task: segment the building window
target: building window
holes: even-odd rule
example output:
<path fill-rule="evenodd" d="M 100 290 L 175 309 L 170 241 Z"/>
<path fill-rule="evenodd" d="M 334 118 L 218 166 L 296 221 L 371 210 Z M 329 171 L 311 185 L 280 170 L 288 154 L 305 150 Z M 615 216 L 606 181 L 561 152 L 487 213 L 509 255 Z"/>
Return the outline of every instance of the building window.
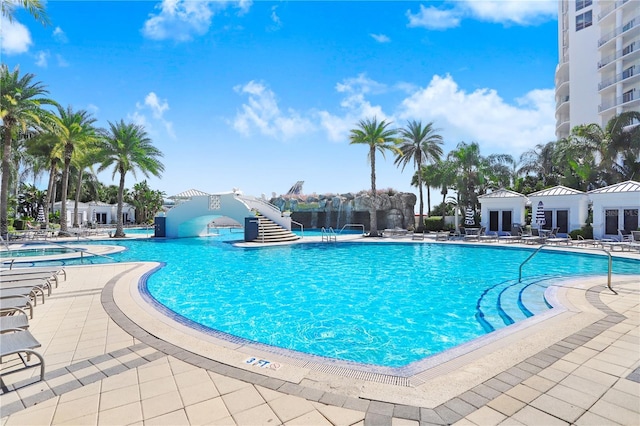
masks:
<path fill-rule="evenodd" d="M 592 25 L 592 12 L 591 10 L 576 16 L 576 31 L 582 30 L 583 29 Z"/>
<path fill-rule="evenodd" d="M 622 98 L 623 103 L 629 102 L 633 100 L 634 99 L 633 90 L 633 89 L 623 93 L 623 100 Z"/>
<path fill-rule="evenodd" d="M 635 42 L 634 42 L 625 47 L 622 52 L 623 56 L 633 52 L 635 47 Z"/>
<path fill-rule="evenodd" d="M 624 79 L 628 78 L 634 75 L 634 66 L 631 66 L 623 71 L 622 76 L 623 80 Z"/>
<path fill-rule="evenodd" d="M 592 0 L 576 0 L 576 9 L 574 10 L 578 11 L 584 8 L 592 5 Z"/>

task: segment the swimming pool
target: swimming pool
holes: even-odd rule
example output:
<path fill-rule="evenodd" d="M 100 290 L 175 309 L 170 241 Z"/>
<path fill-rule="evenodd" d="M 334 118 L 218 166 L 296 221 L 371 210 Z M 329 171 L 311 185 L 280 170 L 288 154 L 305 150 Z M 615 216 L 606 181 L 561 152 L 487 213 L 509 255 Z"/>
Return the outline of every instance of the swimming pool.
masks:
<path fill-rule="evenodd" d="M 561 277 L 607 273 L 607 259 L 593 254 L 582 254 L 541 252 L 525 266 L 523 284 L 517 283 L 519 264 L 532 253 L 528 249 L 469 244 L 353 243 L 328 244 L 317 243 L 261 248 L 240 248 L 227 243 L 243 234 L 224 234 L 219 237 L 172 240 L 108 241 L 104 243 L 124 245 L 128 250 L 112 257 L 122 260 L 144 260 L 164 262 L 165 266 L 150 276 L 140 287 L 150 301 L 166 307 L 162 309 L 199 328 L 273 346 L 341 360 L 391 367 L 400 367 L 441 352 L 549 308 L 543 297 L 545 288 Z M 640 273 L 640 262 L 615 258 L 613 268 L 615 274 Z"/>

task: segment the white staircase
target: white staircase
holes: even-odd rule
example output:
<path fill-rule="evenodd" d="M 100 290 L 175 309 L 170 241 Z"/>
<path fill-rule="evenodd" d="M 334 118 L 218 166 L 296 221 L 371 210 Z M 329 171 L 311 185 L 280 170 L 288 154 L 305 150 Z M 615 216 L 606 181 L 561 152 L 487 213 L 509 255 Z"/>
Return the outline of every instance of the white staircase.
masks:
<path fill-rule="evenodd" d="M 256 214 L 259 221 L 258 232 L 258 237 L 250 242 L 264 243 L 287 242 L 298 240 L 301 237 L 286 229 L 260 214 Z"/>

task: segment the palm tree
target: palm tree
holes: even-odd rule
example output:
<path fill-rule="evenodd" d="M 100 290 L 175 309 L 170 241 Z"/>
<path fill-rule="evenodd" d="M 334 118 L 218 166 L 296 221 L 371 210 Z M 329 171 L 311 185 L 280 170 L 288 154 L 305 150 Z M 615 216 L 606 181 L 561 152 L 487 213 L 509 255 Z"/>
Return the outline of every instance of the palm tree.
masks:
<path fill-rule="evenodd" d="M 136 169 L 140 170 L 146 178 L 150 175 L 159 176 L 164 170 L 164 166 L 158 159 L 164 155 L 151 142 L 143 126 L 132 123 L 125 123 L 122 119 L 120 122 L 114 123 L 109 122 L 109 130 L 102 140 L 101 147 L 102 154 L 98 173 L 103 171 L 113 166 L 113 179 L 118 172 L 120 176 L 117 204 L 117 221 L 115 237 L 124 237 L 122 212 L 125 180 L 126 174 L 130 172 L 135 176 Z"/>
<path fill-rule="evenodd" d="M 517 172 L 522 176 L 533 175 L 541 180 L 544 186 L 552 186 L 558 184 L 560 175 L 558 165 L 556 161 L 557 141 L 550 141 L 545 144 L 539 143 L 534 148 L 524 152 L 519 158 L 520 166 Z"/>
<path fill-rule="evenodd" d="M 18 4 L 25 8 L 32 16 L 35 19 L 46 26 L 50 23 L 43 3 L 41 0 L 19 0 L 15 1 L 7 0 L 1 0 L 1 14 L 9 20 L 9 22 L 13 22 L 15 18 L 15 6 Z"/>
<path fill-rule="evenodd" d="M 47 189 L 43 205 L 45 217 L 45 224 L 48 229 L 49 223 L 49 214 L 50 208 L 55 201 L 54 192 L 56 180 L 59 178 L 59 171 L 62 167 L 62 154 L 61 149 L 58 144 L 59 139 L 54 130 L 50 130 L 41 133 L 31 140 L 31 142 L 27 148 L 27 152 L 43 163 L 45 168 L 49 170 L 49 176 Z"/>
<path fill-rule="evenodd" d="M 379 236 L 377 226 L 376 207 L 377 202 L 376 181 L 375 156 L 377 150 L 381 152 L 384 158 L 385 151 L 389 150 L 398 154 L 399 150 L 396 146 L 395 136 L 398 131 L 386 128 L 391 124 L 383 120 L 379 124 L 376 117 L 372 119 L 368 119 L 360 120 L 358 124 L 359 128 L 350 130 L 350 144 L 365 144 L 369 146 L 368 159 L 371 166 L 371 185 L 372 199 L 370 215 L 370 236 Z"/>
<path fill-rule="evenodd" d="M 74 111 L 70 105 L 66 110 L 58 106 L 60 129 L 59 145 L 62 149 L 63 155 L 62 185 L 61 194 L 61 208 L 60 212 L 61 224 L 61 231 L 67 231 L 67 203 L 69 179 L 69 174 L 74 154 L 77 156 L 78 152 L 82 152 L 90 143 L 97 141 L 97 135 L 96 130 L 93 126 L 96 120 L 86 110 Z M 74 226 L 77 226 L 77 217 L 74 220 Z"/>
<path fill-rule="evenodd" d="M 92 171 L 93 165 L 99 162 L 100 156 L 98 133 L 94 133 L 94 136 L 87 140 L 81 151 L 74 151 L 73 168 L 76 175 L 75 182 L 76 187 L 75 191 L 74 210 L 73 216 L 74 218 L 74 227 L 78 226 L 79 207 L 83 186 L 86 182 L 90 185 L 94 183 L 97 179 L 93 179 L 93 173 L 91 173 L 89 179 L 83 179 L 85 170 L 88 168 Z"/>
<path fill-rule="evenodd" d="M 419 189 L 419 220 L 418 231 L 421 232 L 424 230 L 423 210 L 424 212 L 422 175 L 421 170 L 425 162 L 434 162 L 440 159 L 443 153 L 442 148 L 443 140 L 442 136 L 436 133 L 441 129 L 434 129 L 432 121 L 423 127 L 421 122 L 412 121 L 407 123 L 407 127 L 399 130 L 401 138 L 400 152 L 396 158 L 394 164 L 402 164 L 402 171 L 409 162 L 413 162 L 417 171 L 416 175 L 418 180 L 417 185 Z M 430 211 L 430 190 L 427 184 L 428 205 Z"/>
<path fill-rule="evenodd" d="M 607 184 L 612 184 L 616 182 L 633 179 L 640 166 L 637 161 L 640 156 L 640 115 L 639 111 L 630 111 L 619 114 L 611 119 L 604 128 L 594 123 L 575 127 L 572 132 L 573 141 L 583 149 L 590 151 L 592 156 L 597 159 L 603 181 Z"/>
<path fill-rule="evenodd" d="M 0 190 L 0 235 L 6 236 L 8 229 L 8 199 L 12 152 L 12 139 L 18 130 L 25 132 L 30 128 L 44 124 L 53 120 L 52 114 L 41 107 L 45 105 L 58 105 L 55 101 L 40 96 L 49 93 L 41 83 L 33 81 L 35 76 L 31 74 L 26 74 L 21 77 L 17 66 L 11 73 L 6 65 L 2 64 L 0 68 L 0 86 L 2 90 L 2 96 L 0 96 L 0 117 L 3 121 L 2 130 L 3 153 L 2 158 L 2 174 Z"/>

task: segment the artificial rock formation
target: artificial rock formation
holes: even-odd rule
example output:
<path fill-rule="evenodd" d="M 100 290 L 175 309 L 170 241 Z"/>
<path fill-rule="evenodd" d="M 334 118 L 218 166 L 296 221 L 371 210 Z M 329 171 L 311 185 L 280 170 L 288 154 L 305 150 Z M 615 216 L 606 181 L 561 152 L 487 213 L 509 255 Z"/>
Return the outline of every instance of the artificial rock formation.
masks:
<path fill-rule="evenodd" d="M 368 231 L 370 223 L 370 213 L 372 205 L 375 201 L 379 230 L 387 228 L 400 228 L 414 230 L 414 209 L 417 197 L 412 193 L 380 194 L 374 199 L 368 194 L 357 194 L 348 193 L 337 195 L 303 196 L 305 195 L 283 196 L 273 198 L 269 201 L 278 207 L 284 212 L 289 211 L 293 220 L 300 223 L 306 228 L 331 228 L 338 230 L 349 224 L 363 224 Z"/>

